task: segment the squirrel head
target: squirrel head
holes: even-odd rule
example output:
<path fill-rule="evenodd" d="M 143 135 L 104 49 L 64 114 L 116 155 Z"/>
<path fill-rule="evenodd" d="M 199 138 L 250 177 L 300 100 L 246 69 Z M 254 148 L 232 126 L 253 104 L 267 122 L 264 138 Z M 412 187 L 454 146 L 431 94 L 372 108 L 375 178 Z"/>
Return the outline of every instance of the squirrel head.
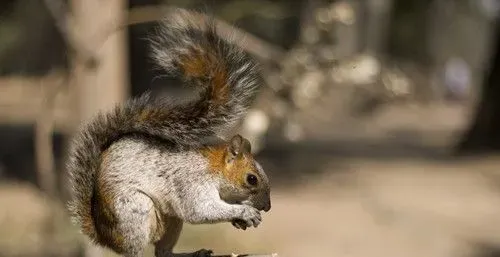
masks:
<path fill-rule="evenodd" d="M 251 152 L 251 143 L 240 135 L 235 135 L 227 142 L 218 146 L 207 148 L 203 153 L 208 159 L 211 171 L 217 174 L 220 179 L 219 192 L 221 199 L 229 203 L 238 204 L 247 204 L 264 211 L 269 211 L 271 207 L 270 194 L 270 187 L 268 178 L 261 166 L 255 159 Z"/>

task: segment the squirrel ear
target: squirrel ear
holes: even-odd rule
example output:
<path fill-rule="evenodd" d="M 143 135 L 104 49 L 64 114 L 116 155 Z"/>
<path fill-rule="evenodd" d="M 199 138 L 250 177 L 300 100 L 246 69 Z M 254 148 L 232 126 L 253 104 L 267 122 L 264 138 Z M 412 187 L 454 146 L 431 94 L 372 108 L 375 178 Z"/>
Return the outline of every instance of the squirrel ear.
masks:
<path fill-rule="evenodd" d="M 243 149 L 246 153 L 250 153 L 251 151 L 251 145 L 249 141 L 245 138 L 243 138 L 244 142 L 243 143 Z"/>
<path fill-rule="evenodd" d="M 229 143 L 228 150 L 230 158 L 230 160 L 239 157 L 244 153 L 250 152 L 251 150 L 251 146 L 249 141 L 241 136 L 242 135 L 236 134 L 238 135 L 233 136 L 230 141 Z"/>

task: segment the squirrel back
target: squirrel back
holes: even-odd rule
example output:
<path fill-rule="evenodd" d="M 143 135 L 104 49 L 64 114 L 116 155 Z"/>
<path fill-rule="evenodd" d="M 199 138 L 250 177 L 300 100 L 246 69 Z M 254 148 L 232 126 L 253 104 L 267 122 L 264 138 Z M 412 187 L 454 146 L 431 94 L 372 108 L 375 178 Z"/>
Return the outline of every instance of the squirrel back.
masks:
<path fill-rule="evenodd" d="M 94 239 L 95 231 L 91 213 L 91 205 L 95 184 L 96 174 L 99 170 L 101 155 L 106 148 L 124 136 L 131 134 L 140 134 L 164 139 L 181 148 L 199 148 L 211 140 L 224 137 L 223 132 L 232 128 L 243 116 L 255 97 L 257 88 L 261 83 L 256 65 L 247 54 L 235 45 L 224 40 L 219 36 L 214 22 L 201 14 L 176 9 L 166 14 L 167 18 L 160 22 L 159 28 L 150 39 L 153 59 L 161 70 L 180 78 L 184 85 L 199 88 L 199 94 L 194 100 L 182 103 L 176 103 L 160 98 L 154 98 L 148 93 L 117 106 L 109 112 L 99 114 L 83 128 L 75 138 L 71 146 L 67 168 L 70 175 L 70 183 L 73 189 L 73 196 L 68 206 L 73 221 L 82 228 L 82 232 Z"/>

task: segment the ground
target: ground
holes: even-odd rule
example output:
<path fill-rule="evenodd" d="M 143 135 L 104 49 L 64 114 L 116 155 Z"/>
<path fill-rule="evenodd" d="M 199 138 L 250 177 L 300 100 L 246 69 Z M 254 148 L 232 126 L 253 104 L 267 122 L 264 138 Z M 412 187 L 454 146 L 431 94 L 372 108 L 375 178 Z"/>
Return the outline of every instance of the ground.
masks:
<path fill-rule="evenodd" d="M 329 175 L 294 189 L 286 190 L 279 190 L 273 194 L 273 210 L 264 216 L 264 221 L 261 227 L 243 232 L 234 230 L 228 225 L 223 225 L 189 230 L 189 234 L 181 242 L 182 248 L 188 249 L 188 241 L 191 234 L 200 229 L 205 234 L 214 233 L 216 237 L 207 236 L 207 242 L 200 238 L 197 243 L 203 246 L 212 246 L 220 253 L 236 251 L 265 253 L 276 252 L 283 256 L 372 256 L 393 256 L 404 257 L 417 256 L 440 257 L 463 256 L 479 256 L 486 246 L 500 245 L 500 186 L 492 182 L 492 178 L 499 175 L 499 160 L 482 160 L 456 164 L 401 162 L 382 163 L 370 161 L 353 163 L 350 167 L 351 172 Z"/>
<path fill-rule="evenodd" d="M 500 245 L 500 184 L 496 183 L 500 174 L 500 159 L 486 159 L 449 163 L 425 161 L 373 161 L 349 160 L 346 171 L 323 175 L 289 189 L 282 185 L 272 193 L 273 205 L 271 212 L 263 214 L 264 220 L 260 228 L 244 231 L 233 229 L 230 224 L 194 226 L 187 226 L 177 248 L 180 252 L 203 248 L 212 248 L 218 253 L 242 252 L 249 253 L 267 253 L 276 252 L 286 257 L 315 256 L 395 256 L 402 257 L 421 256 L 436 257 L 477 256 L 487 246 Z M 42 222 L 47 216 L 49 209 L 36 198 L 34 193 L 26 189 L 8 189 L 4 186 L 1 192 L 0 225 L 2 229 L 1 249 L 5 256 L 15 256 L 16 251 L 26 256 L 52 245 L 51 249 L 43 251 L 70 252 L 72 242 L 64 242 L 68 237 L 59 238 L 59 243 L 45 239 Z"/>
<path fill-rule="evenodd" d="M 370 121 L 370 131 L 364 139 L 340 136 L 329 138 L 328 148 L 298 143 L 296 147 L 282 146 L 268 147 L 259 157 L 271 174 L 273 185 L 271 211 L 263 214 L 263 223 L 256 229 L 252 228 L 244 231 L 234 229 L 230 224 L 186 226 L 176 249 L 180 251 L 193 251 L 203 247 L 213 249 L 217 254 L 240 253 L 277 253 L 283 257 L 324 256 L 383 257 L 391 256 L 400 257 L 482 257 L 493 256 L 500 246 L 500 157 L 486 157 L 457 160 L 446 156 L 446 148 L 439 148 L 455 138 L 446 125 L 461 123 L 453 119 L 455 112 L 445 108 L 440 111 L 425 112 L 431 116 L 424 119 L 424 114 L 412 116 L 413 120 L 403 115 L 397 119 L 399 128 L 404 127 L 405 133 L 401 133 L 402 129 L 375 133 L 377 127 L 388 127 L 390 123 L 377 120 Z M 56 208 L 33 187 L 25 184 L 4 183 L 0 188 L 0 256 L 74 256 L 78 249 L 75 231 L 69 227 L 62 206 Z M 316 131 L 312 141 L 327 138 L 328 127 Z M 352 134 L 359 134 L 363 124 L 349 126 Z M 57 220 L 55 229 L 50 229 L 47 220 Z M 106 250 L 104 256 L 116 256 Z M 380 140 L 374 140 L 376 133 Z M 392 116 L 398 116 L 397 110 Z"/>

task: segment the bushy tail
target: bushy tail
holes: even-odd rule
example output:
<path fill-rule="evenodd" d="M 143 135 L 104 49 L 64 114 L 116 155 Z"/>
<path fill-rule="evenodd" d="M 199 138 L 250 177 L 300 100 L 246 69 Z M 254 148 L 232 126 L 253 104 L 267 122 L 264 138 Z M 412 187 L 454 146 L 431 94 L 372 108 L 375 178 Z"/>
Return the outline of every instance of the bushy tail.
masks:
<path fill-rule="evenodd" d="M 260 79 L 254 62 L 238 47 L 220 38 L 212 21 L 200 14 L 177 9 L 169 12 L 166 19 L 161 22 L 159 28 L 151 39 L 152 57 L 162 70 L 183 79 L 184 84 L 199 88 L 200 95 L 194 100 L 186 103 L 178 104 L 145 95 L 116 107 L 113 111 L 99 115 L 85 127 L 75 139 L 69 156 L 68 169 L 74 194 L 69 206 L 73 219 L 91 239 L 96 238 L 91 209 L 95 178 L 99 168 L 101 152 L 110 144 L 124 135 L 132 133 L 164 138 L 182 147 L 197 147 L 208 138 L 220 137 L 221 131 L 226 131 L 242 117 L 255 97 L 257 88 L 260 84 Z"/>

